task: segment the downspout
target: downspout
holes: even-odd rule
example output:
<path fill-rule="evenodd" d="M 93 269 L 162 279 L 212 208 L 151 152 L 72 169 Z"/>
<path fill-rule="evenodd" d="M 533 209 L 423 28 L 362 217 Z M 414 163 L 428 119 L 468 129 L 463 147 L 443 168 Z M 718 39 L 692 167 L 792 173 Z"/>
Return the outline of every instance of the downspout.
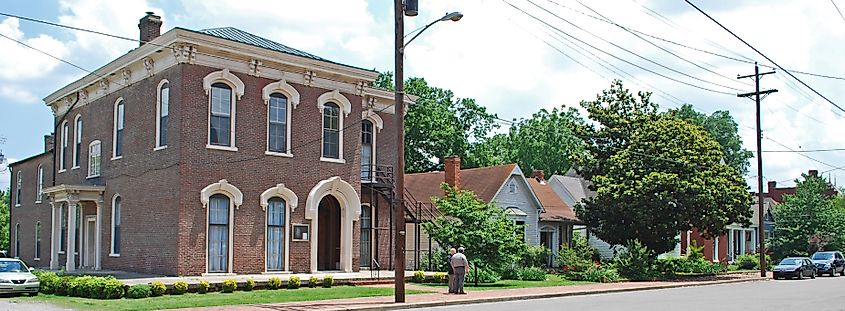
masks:
<path fill-rule="evenodd" d="M 57 166 L 56 163 L 56 150 L 59 146 L 58 145 L 58 127 L 60 123 L 58 121 L 65 119 L 70 112 L 76 105 L 79 101 L 80 97 L 77 91 L 77 96 L 73 103 L 69 106 L 68 110 L 63 114 L 61 118 L 54 120 L 54 128 L 53 135 L 54 141 L 52 155 L 52 181 L 51 185 L 54 186 L 56 185 Z"/>

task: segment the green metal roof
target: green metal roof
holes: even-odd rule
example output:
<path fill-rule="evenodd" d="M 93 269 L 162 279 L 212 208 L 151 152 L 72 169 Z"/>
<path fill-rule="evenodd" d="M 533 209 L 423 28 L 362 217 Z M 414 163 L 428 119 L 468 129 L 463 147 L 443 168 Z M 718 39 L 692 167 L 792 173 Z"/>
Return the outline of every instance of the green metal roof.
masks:
<path fill-rule="evenodd" d="M 242 43 L 279 52 L 311 59 L 340 65 L 357 69 L 369 71 L 375 71 L 358 67 L 348 65 L 332 61 L 285 45 L 247 32 L 233 27 L 221 27 L 217 28 L 203 29 L 196 32 L 224 39 Z"/>

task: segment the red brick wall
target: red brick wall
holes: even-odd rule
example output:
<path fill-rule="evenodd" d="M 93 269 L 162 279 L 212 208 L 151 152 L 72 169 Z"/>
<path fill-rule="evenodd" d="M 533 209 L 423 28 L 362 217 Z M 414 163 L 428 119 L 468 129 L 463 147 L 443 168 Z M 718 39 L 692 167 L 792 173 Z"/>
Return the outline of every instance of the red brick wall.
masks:
<path fill-rule="evenodd" d="M 694 242 L 700 246 L 704 246 L 703 252 L 706 259 L 712 261 L 714 257 L 714 239 L 706 239 L 702 237 L 696 228 L 693 228 L 690 233 L 690 243 Z M 718 237 L 718 261 L 727 261 L 728 242 L 727 235 L 722 235 Z M 681 232 L 681 255 L 687 255 L 687 232 Z"/>
<path fill-rule="evenodd" d="M 40 202 L 36 204 L 38 168 L 41 164 L 44 173 L 43 180 L 45 188 L 50 186 L 52 167 L 52 153 L 45 153 L 19 162 L 12 165 L 12 181 L 10 189 L 10 240 L 9 251 L 11 256 L 17 256 L 30 266 L 39 267 L 48 267 L 50 259 L 51 228 L 52 224 L 50 216 L 51 208 L 45 195 Z M 37 221 L 41 223 L 41 231 L 40 260 L 34 260 L 35 254 L 35 230 Z M 14 203 L 16 198 L 17 188 L 17 175 L 20 170 L 22 174 L 22 181 L 20 206 L 16 207 Z M 15 224 L 20 224 L 20 253 L 14 253 L 15 245 Z"/>

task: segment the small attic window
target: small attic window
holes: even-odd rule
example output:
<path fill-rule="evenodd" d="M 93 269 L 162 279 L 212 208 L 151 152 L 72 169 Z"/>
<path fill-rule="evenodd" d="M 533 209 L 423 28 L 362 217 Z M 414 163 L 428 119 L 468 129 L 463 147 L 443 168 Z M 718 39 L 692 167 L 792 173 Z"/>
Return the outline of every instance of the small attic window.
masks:
<path fill-rule="evenodd" d="M 515 193 L 516 191 L 516 185 L 512 179 L 508 184 L 509 193 Z"/>

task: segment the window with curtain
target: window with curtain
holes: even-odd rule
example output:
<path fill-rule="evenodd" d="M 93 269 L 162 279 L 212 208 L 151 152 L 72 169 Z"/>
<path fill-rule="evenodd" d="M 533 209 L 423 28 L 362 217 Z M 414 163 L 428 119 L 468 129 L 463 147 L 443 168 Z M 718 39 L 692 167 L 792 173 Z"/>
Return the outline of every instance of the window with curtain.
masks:
<path fill-rule="evenodd" d="M 339 140 L 340 130 L 339 117 L 340 109 L 337 104 L 329 102 L 324 105 L 323 112 L 323 157 L 335 159 L 339 159 Z"/>
<path fill-rule="evenodd" d="M 360 266 L 365 267 L 370 267 L 372 262 L 372 210 L 370 205 L 361 205 L 360 228 L 361 228 L 360 241 Z"/>
<path fill-rule="evenodd" d="M 209 142 L 211 145 L 226 146 L 231 146 L 231 131 L 232 124 L 231 120 L 232 112 L 232 89 L 227 84 L 221 83 L 214 83 L 211 88 L 211 100 L 209 135 Z"/>
<path fill-rule="evenodd" d="M 374 169 L 373 165 L 374 161 L 373 147 L 374 137 L 374 127 L 372 122 L 368 120 L 362 120 L 361 155 L 361 180 L 370 181 L 374 178 L 373 173 Z"/>
<path fill-rule="evenodd" d="M 89 146 L 88 177 L 95 177 L 100 176 L 101 168 L 101 143 L 98 141 L 93 141 Z"/>
<path fill-rule="evenodd" d="M 113 157 L 118 157 L 122 156 L 123 134 L 125 118 L 124 108 L 124 104 L 123 99 L 116 104 L 115 109 L 114 139 L 114 144 Z"/>
<path fill-rule="evenodd" d="M 67 162 L 67 157 L 69 138 L 68 140 L 69 128 L 67 122 L 68 121 L 64 121 L 62 126 L 61 139 L 60 154 L 59 165 L 60 171 L 65 171 Z"/>
<path fill-rule="evenodd" d="M 116 196 L 113 201 L 112 212 L 112 239 L 111 254 L 120 254 L 121 248 L 121 233 L 122 211 L 122 199 L 120 196 Z"/>
<path fill-rule="evenodd" d="M 82 118 L 78 116 L 75 121 L 74 138 L 75 136 L 74 143 L 74 150 L 73 167 L 79 167 L 80 163 L 81 151 L 83 124 Z"/>
<path fill-rule="evenodd" d="M 17 179 L 15 197 L 15 206 L 20 206 L 21 204 L 22 184 L 22 171 L 18 171 L 17 174 Z"/>
<path fill-rule="evenodd" d="M 268 107 L 268 151 L 282 153 L 287 153 L 287 98 L 283 95 L 279 93 L 274 93 L 270 95 Z"/>
<path fill-rule="evenodd" d="M 230 198 L 222 194 L 216 194 L 209 197 L 208 236 L 208 272 L 212 273 L 217 272 L 228 272 L 229 236 L 229 218 Z"/>
<path fill-rule="evenodd" d="M 168 129 L 169 107 L 169 83 L 165 82 L 161 87 L 159 92 L 158 123 L 158 143 L 157 147 L 167 146 L 168 142 Z"/>
<path fill-rule="evenodd" d="M 280 198 L 272 198 L 268 200 L 267 213 L 267 270 L 272 271 L 279 271 L 284 270 L 285 244 L 286 239 L 285 234 L 285 227 L 286 221 L 285 217 L 286 211 L 286 202 Z"/>
<path fill-rule="evenodd" d="M 43 176 L 44 178 L 43 170 L 43 166 L 39 165 L 37 174 L 37 193 L 36 202 L 40 202 L 42 200 L 43 196 Z"/>

